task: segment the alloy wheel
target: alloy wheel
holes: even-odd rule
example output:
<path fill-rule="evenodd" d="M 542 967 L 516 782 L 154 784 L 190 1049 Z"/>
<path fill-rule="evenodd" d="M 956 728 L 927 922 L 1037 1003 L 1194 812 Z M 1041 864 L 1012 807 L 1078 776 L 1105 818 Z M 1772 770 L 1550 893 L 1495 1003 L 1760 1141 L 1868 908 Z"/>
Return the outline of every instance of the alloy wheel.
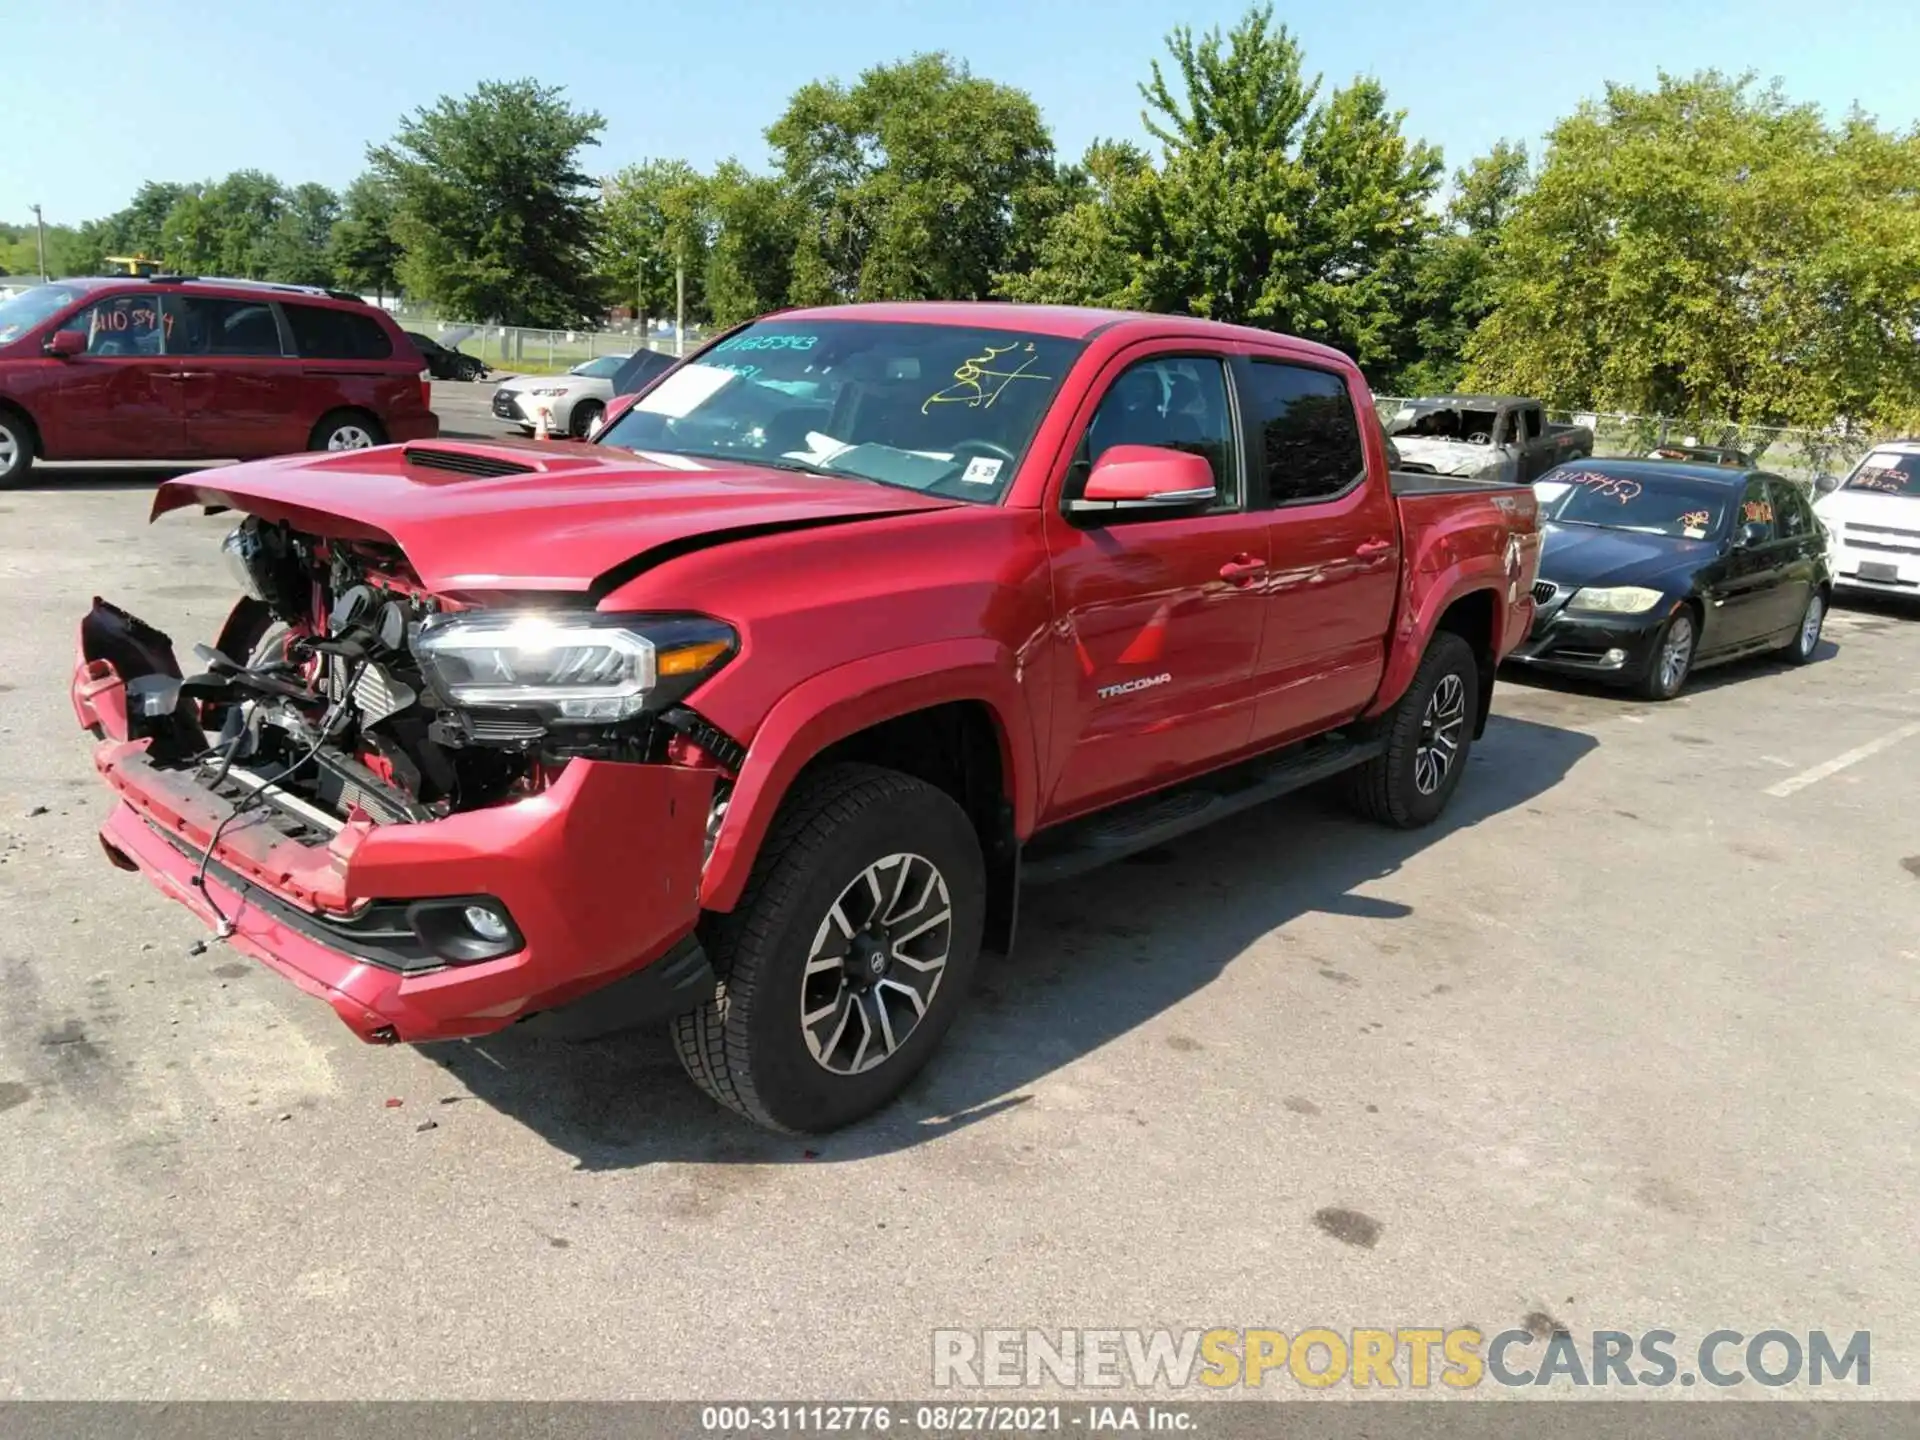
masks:
<path fill-rule="evenodd" d="M 1422 795 L 1432 795 L 1440 788 L 1456 759 L 1466 709 L 1464 680 L 1456 673 L 1447 673 L 1441 677 L 1428 701 L 1423 717 L 1420 736 L 1414 752 L 1414 778 L 1416 787 Z"/>
<path fill-rule="evenodd" d="M 1823 595 L 1816 593 L 1810 599 L 1801 629 L 1800 646 L 1802 654 L 1810 656 L 1818 645 L 1824 619 L 1825 603 Z M 4 456 L 0 456 L 0 465 L 4 464 Z"/>
<path fill-rule="evenodd" d="M 1690 662 L 1694 640 L 1691 619 L 1684 610 L 1673 617 L 1658 659 L 1660 684 L 1663 691 L 1670 694 L 1678 690 L 1686 675 Z"/>
<path fill-rule="evenodd" d="M 336 427 L 329 436 L 326 447 L 329 451 L 352 450 L 371 447 L 375 443 L 371 434 L 362 426 L 347 424 Z"/>
<path fill-rule="evenodd" d="M 0 474 L 5 474 L 13 468 L 19 456 L 20 442 L 11 428 L 0 426 Z"/>
<path fill-rule="evenodd" d="M 799 1020 L 810 1055 L 824 1070 L 849 1076 L 874 1069 L 900 1050 L 928 1012 L 943 978 L 952 942 L 952 906 L 945 877 L 929 859 L 903 851 L 875 861 L 845 887 L 821 921 L 810 947 L 801 985 Z"/>

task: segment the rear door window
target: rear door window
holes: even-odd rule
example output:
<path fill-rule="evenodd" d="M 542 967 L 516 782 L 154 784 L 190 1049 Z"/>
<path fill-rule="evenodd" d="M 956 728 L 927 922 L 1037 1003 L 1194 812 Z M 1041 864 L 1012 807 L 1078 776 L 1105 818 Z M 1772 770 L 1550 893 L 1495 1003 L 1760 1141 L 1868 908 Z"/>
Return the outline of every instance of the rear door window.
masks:
<path fill-rule="evenodd" d="M 1778 533 L 1784 538 L 1801 538 L 1814 532 L 1814 519 L 1809 503 L 1800 487 L 1782 477 L 1772 477 L 1770 486 Z"/>
<path fill-rule="evenodd" d="M 175 294 L 165 298 L 165 324 L 168 353 L 196 355 L 255 356 L 279 357 L 284 353 L 279 326 L 270 302 Z"/>
<path fill-rule="evenodd" d="M 1365 459 L 1358 419 L 1344 380 L 1333 372 L 1257 358 L 1249 363 L 1248 409 L 1262 445 L 1257 461 L 1264 465 L 1268 504 L 1277 505 L 1328 498 L 1345 490 L 1364 474 Z"/>
<path fill-rule="evenodd" d="M 374 318 L 348 310 L 284 302 L 282 307 L 292 332 L 297 352 L 303 358 L 343 360 L 378 360 L 392 357 L 392 344 L 386 331 Z"/>

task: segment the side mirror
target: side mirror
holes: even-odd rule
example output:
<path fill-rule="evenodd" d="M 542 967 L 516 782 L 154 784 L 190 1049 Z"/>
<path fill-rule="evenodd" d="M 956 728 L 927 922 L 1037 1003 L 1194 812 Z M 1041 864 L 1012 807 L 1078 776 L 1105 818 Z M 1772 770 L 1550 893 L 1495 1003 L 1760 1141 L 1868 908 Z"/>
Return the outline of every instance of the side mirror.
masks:
<path fill-rule="evenodd" d="M 1771 531 L 1769 525 L 1762 521 L 1752 521 L 1744 523 L 1738 532 L 1737 545 L 1743 548 L 1763 543 L 1770 538 Z"/>
<path fill-rule="evenodd" d="M 596 436 L 623 416 L 633 405 L 639 397 L 635 392 L 612 397 L 606 404 L 592 431 L 592 435 Z"/>
<path fill-rule="evenodd" d="M 1211 465 L 1204 457 L 1187 452 L 1151 445 L 1116 445 L 1108 448 L 1093 466 L 1081 498 L 1068 503 L 1069 512 L 1079 514 L 1188 510 L 1212 503 L 1218 497 Z"/>
<path fill-rule="evenodd" d="M 48 338 L 43 347 L 45 354 L 54 358 L 69 359 L 86 352 L 88 343 L 86 336 L 80 332 L 63 330 L 56 332 Z"/>
<path fill-rule="evenodd" d="M 1841 482 L 1840 477 L 1829 473 L 1824 473 L 1815 477 L 1813 484 L 1814 492 L 1820 495 L 1824 495 L 1832 493 L 1840 487 Z"/>

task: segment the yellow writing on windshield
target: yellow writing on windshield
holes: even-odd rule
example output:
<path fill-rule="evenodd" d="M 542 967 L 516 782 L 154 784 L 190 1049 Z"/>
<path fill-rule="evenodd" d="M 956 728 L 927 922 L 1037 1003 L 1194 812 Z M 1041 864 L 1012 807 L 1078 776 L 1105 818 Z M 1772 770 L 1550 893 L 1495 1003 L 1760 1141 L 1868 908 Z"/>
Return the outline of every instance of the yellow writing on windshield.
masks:
<path fill-rule="evenodd" d="M 991 408 L 1008 385 L 1017 380 L 1049 381 L 1053 378 L 1030 369 L 1039 360 L 1033 342 L 984 347 L 981 355 L 965 359 L 953 372 L 953 384 L 929 396 L 922 406 L 922 414 L 929 414 L 933 405 L 953 403 L 976 409 Z M 1018 364 L 1002 363 L 1001 356 L 1018 355 Z"/>

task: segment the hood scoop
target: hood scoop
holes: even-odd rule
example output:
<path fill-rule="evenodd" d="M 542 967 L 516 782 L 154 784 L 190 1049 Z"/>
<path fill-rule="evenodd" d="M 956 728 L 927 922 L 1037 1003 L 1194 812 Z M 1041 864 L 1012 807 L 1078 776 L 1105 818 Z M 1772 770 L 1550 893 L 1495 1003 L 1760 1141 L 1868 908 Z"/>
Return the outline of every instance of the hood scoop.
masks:
<path fill-rule="evenodd" d="M 491 454 L 416 445 L 403 446 L 402 454 L 407 464 L 422 468 L 438 470 L 476 477 L 495 477 L 541 473 L 539 467 Z"/>

